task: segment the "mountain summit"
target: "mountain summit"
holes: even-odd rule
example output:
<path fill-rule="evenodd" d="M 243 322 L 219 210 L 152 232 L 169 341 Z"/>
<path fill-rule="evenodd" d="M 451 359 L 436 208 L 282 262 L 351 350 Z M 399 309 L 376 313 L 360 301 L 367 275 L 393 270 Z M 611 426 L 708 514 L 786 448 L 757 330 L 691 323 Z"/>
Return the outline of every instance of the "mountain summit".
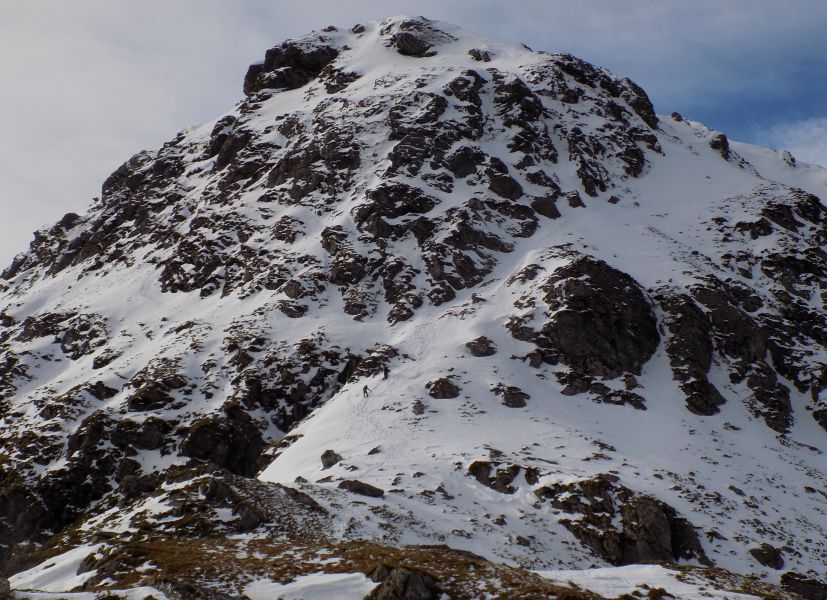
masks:
<path fill-rule="evenodd" d="M 36 236 L 0 278 L 0 395 L 3 419 L 0 482 L 0 541 L 12 588 L 63 597 L 69 591 L 159 598 L 595 598 L 662 591 L 676 596 L 826 598 L 827 452 L 827 280 L 826 171 L 775 151 L 741 144 L 677 114 L 660 116 L 637 84 L 574 57 L 484 39 L 450 25 L 422 18 L 398 17 L 345 30 L 332 27 L 275 46 L 244 77 L 242 102 L 214 121 L 181 133 L 157 151 L 140 151 L 110 176 L 86 215 L 69 214 Z"/>

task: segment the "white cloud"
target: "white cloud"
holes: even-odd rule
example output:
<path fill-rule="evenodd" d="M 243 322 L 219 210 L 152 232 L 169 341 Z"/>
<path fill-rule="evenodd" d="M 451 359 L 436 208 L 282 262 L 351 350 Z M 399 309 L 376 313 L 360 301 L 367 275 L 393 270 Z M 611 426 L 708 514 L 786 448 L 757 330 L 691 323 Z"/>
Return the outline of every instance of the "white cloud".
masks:
<path fill-rule="evenodd" d="M 827 117 L 821 117 L 786 123 L 778 124 L 760 133 L 759 138 L 762 144 L 778 149 L 787 149 L 799 161 L 818 164 L 827 167 Z"/>

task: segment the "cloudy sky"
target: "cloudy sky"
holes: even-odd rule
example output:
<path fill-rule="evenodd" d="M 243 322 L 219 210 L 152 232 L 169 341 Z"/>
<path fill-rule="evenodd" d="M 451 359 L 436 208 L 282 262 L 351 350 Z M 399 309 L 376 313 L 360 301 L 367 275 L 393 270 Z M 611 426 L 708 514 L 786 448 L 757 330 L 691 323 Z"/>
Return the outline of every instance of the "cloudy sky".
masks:
<path fill-rule="evenodd" d="M 285 39 L 331 24 L 343 26 L 405 13 L 446 20 L 492 37 L 523 42 L 537 50 L 566 51 L 633 78 L 647 90 L 659 112 L 677 111 L 726 132 L 732 138 L 791 150 L 798 159 L 827 165 L 827 4 L 822 0 L 696 0 L 690 1 L 598 0 L 416 0 L 234 0 L 0 0 L 0 265 L 27 246 L 33 230 L 71 211 L 82 213 L 108 173 L 140 149 L 156 147 L 182 129 L 208 120 L 230 108 L 242 96 L 241 83 L 248 64 L 262 58 L 265 49 Z"/>

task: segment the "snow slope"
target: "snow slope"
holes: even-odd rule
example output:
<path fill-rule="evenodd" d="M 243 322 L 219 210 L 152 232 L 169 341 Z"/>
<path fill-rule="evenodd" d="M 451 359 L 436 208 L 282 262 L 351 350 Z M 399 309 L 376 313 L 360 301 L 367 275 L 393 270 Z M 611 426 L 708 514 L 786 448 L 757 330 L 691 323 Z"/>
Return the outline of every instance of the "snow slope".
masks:
<path fill-rule="evenodd" d="M 661 567 L 628 567 L 582 575 L 560 571 L 659 561 L 709 565 L 779 584 L 787 572 L 817 579 L 827 565 L 825 355 L 825 210 L 817 197 L 827 191 L 827 171 L 767 149 L 737 143 L 679 115 L 655 115 L 644 92 L 633 83 L 574 58 L 483 39 L 442 22 L 397 17 L 347 30 L 326 29 L 276 47 L 246 75 L 244 100 L 222 118 L 180 134 L 158 151 L 139 153 L 112 175 L 86 215 L 68 215 L 18 256 L 0 280 L 0 391 L 3 401 L 2 536 L 11 565 L 41 546 L 89 555 L 92 534 L 105 529 L 112 549 L 147 528 L 168 535 L 246 535 L 249 539 L 317 535 L 336 541 L 370 540 L 393 546 L 437 543 L 573 581 L 599 594 L 624 594 L 627 573 L 654 586 L 672 581 Z M 115 586 L 122 576 L 100 561 L 87 574 L 58 576 L 41 565 L 11 578 L 17 587 L 70 591 L 75 585 Z M 248 573 L 236 583 L 252 597 L 272 590 Z M 370 589 L 353 575 L 320 575 L 311 588 L 340 576 L 358 594 Z M 489 349 L 481 353 L 467 344 L 483 336 Z M 276 532 L 276 513 L 291 523 Z M 295 509 L 296 491 L 310 499 Z"/>

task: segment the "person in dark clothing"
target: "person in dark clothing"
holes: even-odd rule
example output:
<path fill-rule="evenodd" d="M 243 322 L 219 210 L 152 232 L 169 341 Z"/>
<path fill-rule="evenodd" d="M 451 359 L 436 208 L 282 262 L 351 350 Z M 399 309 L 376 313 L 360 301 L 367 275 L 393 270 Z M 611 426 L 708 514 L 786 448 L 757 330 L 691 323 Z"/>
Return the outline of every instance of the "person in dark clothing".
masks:
<path fill-rule="evenodd" d="M 383 379 L 386 380 L 388 379 L 389 372 L 389 368 L 387 366 L 383 366 Z"/>
<path fill-rule="evenodd" d="M 364 385 L 363 390 L 363 397 L 365 397 L 365 398 L 369 396 L 370 391 L 367 385 Z"/>

